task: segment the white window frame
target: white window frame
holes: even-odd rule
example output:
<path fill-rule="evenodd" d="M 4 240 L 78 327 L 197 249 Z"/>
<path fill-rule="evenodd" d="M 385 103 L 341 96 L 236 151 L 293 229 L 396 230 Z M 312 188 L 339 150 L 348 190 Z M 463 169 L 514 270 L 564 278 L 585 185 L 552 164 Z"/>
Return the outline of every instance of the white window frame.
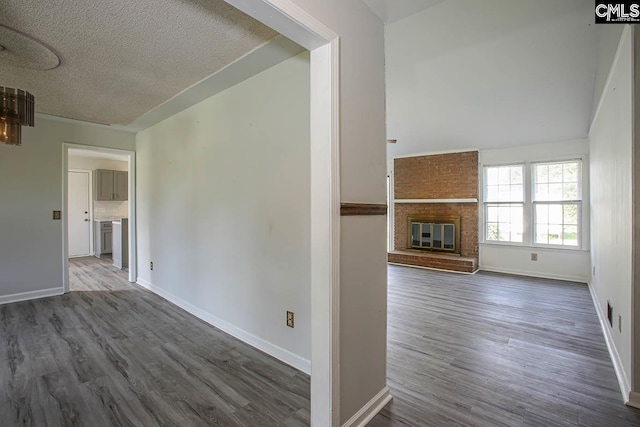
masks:
<path fill-rule="evenodd" d="M 483 170 L 482 189 L 483 204 L 482 208 L 483 212 L 482 229 L 483 230 L 482 239 L 484 243 L 493 244 L 522 246 L 526 240 L 526 223 L 525 218 L 526 214 L 527 188 L 527 171 L 526 164 L 522 162 L 514 162 L 510 163 L 493 165 L 484 165 L 482 169 Z M 487 224 L 488 222 L 487 213 L 489 205 L 522 205 L 523 211 L 523 241 L 521 242 L 494 240 L 487 240 Z M 488 168 L 505 167 L 516 167 L 518 166 L 522 167 L 523 188 L 522 201 L 487 201 L 487 191 L 488 187 L 487 182 L 487 172 Z"/>
<path fill-rule="evenodd" d="M 583 244 L 583 226 L 582 215 L 584 179 L 583 176 L 583 160 L 579 158 L 568 159 L 547 161 L 538 161 L 530 163 L 531 190 L 530 194 L 531 202 L 531 239 L 533 247 L 552 248 L 575 250 L 581 249 Z M 535 241 L 537 233 L 536 205 L 577 205 L 577 235 L 578 245 L 561 245 L 546 243 L 539 243 Z M 575 200 L 541 201 L 535 200 L 535 190 L 536 180 L 535 167 L 538 165 L 545 165 L 570 163 L 571 162 L 578 162 L 578 178 L 577 182 L 579 199 Z"/>
<path fill-rule="evenodd" d="M 589 243 L 588 214 L 589 205 L 588 197 L 589 187 L 588 160 L 586 155 L 538 159 L 530 161 L 515 160 L 511 162 L 484 163 L 480 165 L 482 170 L 481 178 L 479 184 L 479 193 L 482 197 L 482 206 L 479 210 L 479 227 L 481 228 L 480 243 L 486 245 L 525 247 L 532 247 L 543 249 L 578 251 L 587 251 Z M 580 182 L 581 204 L 579 211 L 578 246 L 554 245 L 550 244 L 534 243 L 535 224 L 533 199 L 534 193 L 533 178 L 534 164 L 549 163 L 562 163 L 576 160 L 580 162 Z M 487 217 L 486 206 L 495 202 L 486 202 L 486 169 L 490 167 L 513 166 L 524 165 L 524 182 L 525 196 L 523 206 L 523 242 L 514 242 L 487 240 L 486 235 L 486 229 Z"/>

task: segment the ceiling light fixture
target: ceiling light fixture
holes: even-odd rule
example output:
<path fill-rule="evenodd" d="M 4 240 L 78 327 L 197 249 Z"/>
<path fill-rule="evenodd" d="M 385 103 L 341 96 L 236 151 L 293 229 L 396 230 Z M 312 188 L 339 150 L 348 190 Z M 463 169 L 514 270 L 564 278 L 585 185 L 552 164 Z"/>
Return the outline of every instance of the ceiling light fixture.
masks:
<path fill-rule="evenodd" d="M 34 96 L 28 92 L 22 90 L 5 87 L 0 87 L 0 144 L 16 145 L 21 146 L 21 126 L 34 126 Z"/>

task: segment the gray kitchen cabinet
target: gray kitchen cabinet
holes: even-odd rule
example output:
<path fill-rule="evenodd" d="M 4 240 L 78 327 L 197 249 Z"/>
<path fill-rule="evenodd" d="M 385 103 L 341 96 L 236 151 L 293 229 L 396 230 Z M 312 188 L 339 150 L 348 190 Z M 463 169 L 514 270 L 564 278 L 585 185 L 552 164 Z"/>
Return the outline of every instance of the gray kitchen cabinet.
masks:
<path fill-rule="evenodd" d="M 113 265 L 120 269 L 124 269 L 128 267 L 128 218 L 123 218 L 120 220 L 116 220 L 112 222 L 113 240 Z"/>
<path fill-rule="evenodd" d="M 124 171 L 118 171 L 98 169 L 94 171 L 94 200 L 103 201 L 124 201 L 128 200 L 128 172 Z"/>
<path fill-rule="evenodd" d="M 94 256 L 99 257 L 103 254 L 108 253 L 112 253 L 112 221 L 95 221 L 94 236 Z"/>
<path fill-rule="evenodd" d="M 115 196 L 114 200 L 119 201 L 124 201 L 128 200 L 128 172 L 124 171 L 114 171 L 114 190 Z"/>

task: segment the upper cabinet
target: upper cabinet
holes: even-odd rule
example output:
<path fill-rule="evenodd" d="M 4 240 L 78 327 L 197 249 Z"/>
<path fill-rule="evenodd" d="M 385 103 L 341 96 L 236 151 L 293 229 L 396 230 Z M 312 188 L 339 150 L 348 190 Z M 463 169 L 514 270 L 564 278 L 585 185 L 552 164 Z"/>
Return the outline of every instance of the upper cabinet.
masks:
<path fill-rule="evenodd" d="M 118 171 L 98 169 L 94 171 L 94 199 L 100 201 L 124 201 L 128 200 L 128 172 L 124 171 Z"/>
<path fill-rule="evenodd" d="M 114 200 L 119 201 L 124 201 L 128 200 L 128 172 L 124 171 L 114 171 L 114 190 L 115 196 Z"/>

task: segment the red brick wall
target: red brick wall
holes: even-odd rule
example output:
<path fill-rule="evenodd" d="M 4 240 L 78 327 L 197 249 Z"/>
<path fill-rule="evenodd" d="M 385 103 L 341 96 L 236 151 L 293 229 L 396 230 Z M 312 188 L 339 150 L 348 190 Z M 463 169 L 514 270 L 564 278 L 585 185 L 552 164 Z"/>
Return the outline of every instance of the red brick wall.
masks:
<path fill-rule="evenodd" d="M 422 216 L 459 215 L 461 218 L 460 229 L 461 236 L 460 237 L 460 256 L 467 257 L 478 258 L 479 251 L 478 240 L 478 207 L 477 203 L 426 204 L 396 204 L 394 210 L 394 247 L 397 251 L 406 249 L 410 246 L 408 240 L 408 223 L 407 218 L 411 216 Z"/>
<path fill-rule="evenodd" d="M 394 163 L 394 199 L 478 199 L 478 151 L 396 159 Z M 461 256 L 478 259 L 479 244 L 478 221 L 478 203 L 431 203 L 409 204 L 396 203 L 394 207 L 394 250 L 408 249 L 408 216 L 457 215 L 461 217 L 460 231 L 461 235 Z"/>
<path fill-rule="evenodd" d="M 394 164 L 394 195 L 396 199 L 417 199 L 478 198 L 478 151 L 395 159 Z"/>

